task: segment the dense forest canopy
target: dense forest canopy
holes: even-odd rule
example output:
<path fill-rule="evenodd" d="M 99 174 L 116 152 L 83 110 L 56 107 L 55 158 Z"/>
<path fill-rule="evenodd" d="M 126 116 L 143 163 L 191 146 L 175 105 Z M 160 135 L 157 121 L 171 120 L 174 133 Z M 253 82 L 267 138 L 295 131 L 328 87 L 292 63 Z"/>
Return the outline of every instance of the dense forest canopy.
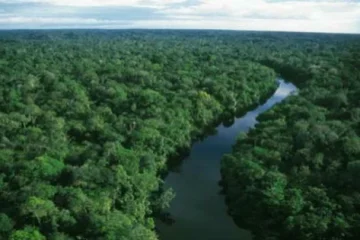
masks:
<path fill-rule="evenodd" d="M 193 139 L 223 116 L 231 116 L 257 102 L 276 88 L 275 71 L 261 64 L 239 58 L 237 51 L 216 34 L 199 38 L 196 33 L 178 33 L 133 31 L 16 31 L 12 32 L 1 32 L 0 55 L 0 190 L 0 234 L 2 239 L 20 240 L 59 239 L 124 239 L 145 240 L 156 239 L 153 216 L 167 206 L 174 193 L 159 191 L 161 183 L 160 173 L 166 169 L 166 159 L 178 149 L 188 147 Z"/>
<path fill-rule="evenodd" d="M 295 45 L 289 49 L 292 55 L 284 59 L 284 53 L 280 50 L 277 57 L 269 55 L 263 63 L 274 68 L 289 80 L 296 82 L 301 89 L 298 95 L 290 97 L 286 101 L 259 117 L 259 124 L 247 134 L 241 135 L 231 154 L 225 156 L 222 161 L 222 173 L 229 211 L 239 226 L 252 230 L 256 239 L 281 240 L 293 239 L 300 240 L 321 240 L 360 239 L 360 86 L 360 35 L 357 40 L 349 41 L 342 39 L 317 39 L 291 42 Z"/>
<path fill-rule="evenodd" d="M 232 155 L 224 157 L 222 169 L 230 213 L 241 227 L 245 226 L 261 238 L 276 239 L 355 239 L 359 237 L 360 213 L 359 168 L 360 152 L 359 127 L 360 65 L 360 37 L 356 35 L 344 35 L 215 31 L 154 31 L 132 30 L 116 31 L 94 30 L 56 30 L 50 31 L 0 31 L 0 238 L 15 240 L 69 240 L 73 239 L 146 240 L 157 239 L 153 217 L 167 207 L 174 194 L 170 191 L 161 191 L 161 173 L 166 170 L 166 160 L 179 149 L 189 147 L 193 139 L 203 134 L 205 129 L 256 104 L 276 89 L 276 71 L 301 87 L 300 94 L 261 117 L 261 122 L 257 129 L 240 138 Z"/>

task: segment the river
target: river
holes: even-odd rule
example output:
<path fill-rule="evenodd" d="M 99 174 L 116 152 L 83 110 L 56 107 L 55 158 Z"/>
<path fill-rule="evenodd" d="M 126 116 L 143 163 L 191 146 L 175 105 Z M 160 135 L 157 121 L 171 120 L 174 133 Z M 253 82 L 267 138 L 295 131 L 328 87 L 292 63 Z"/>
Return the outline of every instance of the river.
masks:
<path fill-rule="evenodd" d="M 275 93 L 267 100 L 265 104 L 259 106 L 255 109 L 246 113 L 243 117 L 237 118 L 230 127 L 226 127 L 222 124 L 216 128 L 217 131 L 215 135 L 210 136 L 199 142 L 194 143 L 191 149 L 190 155 L 184 159 L 180 167 L 177 171 L 170 171 L 165 180 L 165 189 L 171 187 L 175 191 L 176 196 L 172 202 L 169 211 L 175 222 L 171 225 L 160 222 L 156 223 L 159 234 L 161 240 L 251 240 L 251 233 L 236 226 L 232 219 L 227 213 L 227 208 L 225 204 L 224 196 L 220 194 L 221 189 L 219 182 L 221 178 L 220 171 L 220 162 L 223 155 L 227 153 L 231 152 L 233 146 L 239 133 L 248 131 L 255 126 L 257 116 L 283 100 L 297 89 L 292 83 L 288 83 L 281 79 L 278 79 L 279 85 Z"/>

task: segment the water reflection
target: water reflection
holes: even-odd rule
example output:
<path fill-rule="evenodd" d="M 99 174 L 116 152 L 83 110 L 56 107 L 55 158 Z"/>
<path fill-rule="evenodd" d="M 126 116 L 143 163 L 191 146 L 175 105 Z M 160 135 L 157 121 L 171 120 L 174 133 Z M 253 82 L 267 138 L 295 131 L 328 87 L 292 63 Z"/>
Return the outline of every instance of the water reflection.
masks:
<path fill-rule="evenodd" d="M 209 137 L 202 141 L 194 144 L 188 157 L 183 162 L 178 171 L 172 172 L 166 177 L 165 188 L 172 187 L 176 193 L 176 197 L 171 204 L 170 213 L 175 222 L 171 226 L 158 221 L 157 226 L 161 240 L 196 240 L 200 239 L 213 240 L 251 240 L 251 235 L 248 231 L 238 228 L 227 213 L 227 211 L 223 196 L 219 194 L 220 190 L 218 183 L 220 179 L 220 162 L 221 158 L 225 153 L 229 153 L 239 133 L 246 132 L 255 126 L 257 116 L 296 91 L 296 87 L 292 84 L 279 79 L 279 87 L 272 97 L 268 99 L 266 103 L 249 112 L 243 117 L 235 119 L 234 124 L 227 128 L 223 124 L 217 127 L 217 134 Z"/>

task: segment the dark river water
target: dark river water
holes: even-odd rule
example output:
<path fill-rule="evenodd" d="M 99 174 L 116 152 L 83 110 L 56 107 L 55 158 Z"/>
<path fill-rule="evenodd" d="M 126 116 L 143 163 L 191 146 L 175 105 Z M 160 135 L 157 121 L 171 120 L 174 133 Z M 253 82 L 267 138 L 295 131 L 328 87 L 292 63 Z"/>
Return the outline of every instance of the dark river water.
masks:
<path fill-rule="evenodd" d="M 169 211 L 175 222 L 171 225 L 166 224 L 161 222 L 157 222 L 157 226 L 161 240 L 250 240 L 251 236 L 250 232 L 239 228 L 235 224 L 232 219 L 227 213 L 224 196 L 220 195 L 221 188 L 218 183 L 221 178 L 220 171 L 220 162 L 223 155 L 230 152 L 234 144 L 239 133 L 248 131 L 255 126 L 257 116 L 271 108 L 275 104 L 280 102 L 297 89 L 294 85 L 279 78 L 279 86 L 273 96 L 268 99 L 266 103 L 253 110 L 246 113 L 243 117 L 235 119 L 234 124 L 229 127 L 222 125 L 218 125 L 216 135 L 210 136 L 200 142 L 197 142 L 193 145 L 189 156 L 183 160 L 179 170 L 175 172 L 170 172 L 165 181 L 165 188 L 173 188 L 176 194 Z"/>

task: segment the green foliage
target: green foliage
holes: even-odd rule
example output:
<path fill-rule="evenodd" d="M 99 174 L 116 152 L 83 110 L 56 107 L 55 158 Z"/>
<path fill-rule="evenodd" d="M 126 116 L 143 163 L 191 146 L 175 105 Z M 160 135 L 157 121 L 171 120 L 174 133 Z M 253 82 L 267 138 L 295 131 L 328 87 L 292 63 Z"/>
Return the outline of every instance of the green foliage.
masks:
<path fill-rule="evenodd" d="M 10 240 L 43 240 L 47 239 L 35 228 L 26 226 L 23 230 L 18 230 L 12 233 L 9 239 Z"/>
<path fill-rule="evenodd" d="M 232 117 L 257 104 L 275 90 L 276 71 L 301 87 L 300 95 L 291 97 L 288 101 L 260 117 L 258 127 L 245 136 L 240 137 L 233 154 L 225 157 L 222 166 L 230 212 L 238 222 L 249 228 L 262 239 L 358 239 L 360 235 L 359 210 L 360 202 L 358 164 L 359 158 L 360 115 L 359 104 L 359 36 L 316 34 L 207 31 L 143 31 L 57 30 L 53 31 L 2 31 L 0 37 L 0 237 L 6 239 L 68 240 L 77 239 L 122 239 L 147 240 L 156 239 L 153 219 L 156 212 L 168 207 L 173 193 L 160 191 L 161 185 L 160 172 L 166 170 L 166 159 L 179 149 L 189 147 L 192 141 L 225 117 Z"/>
<path fill-rule="evenodd" d="M 0 237 L 4 239 L 12 232 L 14 223 L 13 222 L 6 214 L 1 213 L 0 216 Z"/>
<path fill-rule="evenodd" d="M 359 59 L 356 54 L 360 49 L 358 37 L 353 36 L 346 39 L 335 37 L 339 43 L 327 36 L 319 36 L 312 38 L 312 42 L 305 39 L 287 39 L 286 45 L 296 41 L 297 47 L 281 47 L 273 44 L 274 49 L 278 49 L 282 56 L 276 58 L 270 53 L 262 62 L 274 68 L 290 80 L 296 82 L 301 89 L 299 95 L 290 97 L 286 101 L 260 116 L 258 125 L 246 135 L 239 138 L 231 154 L 225 156 L 222 161 L 222 174 L 230 213 L 241 227 L 246 227 L 254 233 L 255 239 L 334 240 L 354 240 L 360 238 L 360 204 L 359 199 L 360 183 L 360 130 L 357 115 L 359 100 L 359 87 L 360 76 Z M 305 46 L 311 47 L 311 54 L 304 52 Z M 340 51 L 335 48 L 340 45 L 344 48 Z M 314 46 L 315 42 L 325 50 Z M 296 56 L 296 61 L 289 54 Z"/>
<path fill-rule="evenodd" d="M 0 56 L 0 227 L 0 239 L 36 239 L 63 240 L 82 239 L 147 240 L 156 239 L 154 216 L 168 207 L 174 194 L 171 190 L 162 192 L 159 173 L 166 170 L 166 159 L 181 148 L 189 147 L 193 139 L 203 134 L 206 128 L 213 128 L 225 112 L 233 115 L 249 107 L 272 92 L 276 87 L 275 72 L 271 69 L 253 61 L 239 57 L 237 49 L 247 49 L 243 44 L 228 46 L 231 35 L 203 36 L 205 41 L 198 41 L 198 36 L 184 32 L 122 31 L 52 31 L 6 32 L 0 33 L 0 50 L 5 49 Z"/>

